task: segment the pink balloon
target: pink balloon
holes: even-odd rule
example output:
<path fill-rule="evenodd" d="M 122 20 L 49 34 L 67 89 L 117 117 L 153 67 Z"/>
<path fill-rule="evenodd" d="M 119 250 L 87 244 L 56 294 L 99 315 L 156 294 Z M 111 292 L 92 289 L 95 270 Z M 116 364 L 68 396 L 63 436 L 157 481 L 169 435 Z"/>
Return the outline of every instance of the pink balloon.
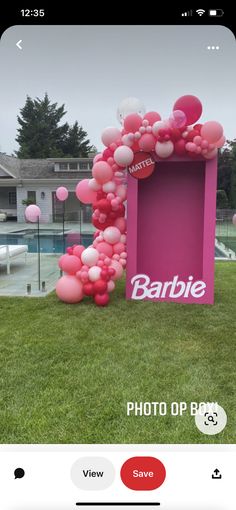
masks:
<path fill-rule="evenodd" d="M 114 225 L 115 226 L 120 230 L 121 234 L 124 234 L 126 231 L 126 219 L 124 217 L 120 217 L 115 220 Z"/>
<path fill-rule="evenodd" d="M 110 268 L 111 267 L 113 267 L 115 269 L 115 273 L 111 278 L 112 280 L 116 280 L 121 278 L 123 274 L 123 268 L 121 264 L 117 261 L 116 260 L 112 260 Z"/>
<path fill-rule="evenodd" d="M 76 245 L 75 247 L 74 245 L 73 251 L 73 255 L 74 255 L 80 258 L 83 251 L 84 251 L 85 247 L 82 245 Z"/>
<path fill-rule="evenodd" d="M 232 223 L 236 226 L 236 214 L 234 214 L 232 219 Z"/>
<path fill-rule="evenodd" d="M 67 275 L 63 275 L 58 281 L 56 285 L 56 293 L 59 299 L 67 303 L 72 304 L 77 303 L 81 301 L 83 297 L 83 286 L 81 282 L 75 277 L 77 276 Z"/>
<path fill-rule="evenodd" d="M 155 146 L 155 151 L 157 155 L 161 158 L 165 158 L 170 157 L 174 150 L 174 144 L 170 141 L 164 142 L 162 143 L 158 141 Z"/>
<path fill-rule="evenodd" d="M 218 148 L 219 148 L 223 147 L 226 141 L 226 137 L 224 136 L 223 136 L 218 140 L 219 141 L 215 143 L 215 147 Z"/>
<path fill-rule="evenodd" d="M 215 143 L 217 142 L 222 138 L 223 134 L 223 128 L 220 123 L 219 123 L 215 121 L 209 121 L 204 123 L 201 129 L 201 136 L 210 143 Z"/>
<path fill-rule="evenodd" d="M 112 257 L 113 252 L 112 247 L 110 244 L 104 241 L 102 241 L 97 244 L 96 248 L 98 252 L 105 255 L 109 257 Z"/>
<path fill-rule="evenodd" d="M 76 196 L 82 203 L 86 204 L 90 204 L 96 201 L 96 192 L 90 189 L 89 185 L 89 179 L 84 179 L 78 183 L 75 190 Z"/>
<path fill-rule="evenodd" d="M 102 133 L 102 134 L 101 138 L 104 145 L 108 147 L 113 143 L 116 143 L 120 141 L 122 136 L 120 131 L 118 128 L 114 127 L 107 127 Z"/>
<path fill-rule="evenodd" d="M 114 244 L 120 241 L 121 233 L 119 229 L 117 227 L 111 226 L 112 227 L 107 227 L 104 231 L 103 236 L 104 234 L 104 239 L 107 243 L 112 244 Z"/>
<path fill-rule="evenodd" d="M 154 150 L 156 142 L 156 138 L 151 134 L 150 134 L 147 133 L 142 135 L 138 143 L 141 150 L 149 152 Z"/>
<path fill-rule="evenodd" d="M 128 115 L 127 115 L 124 120 L 124 126 L 125 130 L 129 133 L 130 132 L 134 133 L 137 131 L 138 131 L 142 124 L 142 119 L 140 115 L 136 113 L 132 113 Z"/>
<path fill-rule="evenodd" d="M 95 164 L 97 161 L 102 160 L 102 153 L 98 153 L 98 155 L 97 153 L 93 160 L 93 164 Z"/>
<path fill-rule="evenodd" d="M 109 280 L 111 281 L 108 281 L 107 286 L 107 290 L 108 292 L 112 292 L 115 288 L 115 284 L 113 280 Z"/>
<path fill-rule="evenodd" d="M 215 148 L 205 154 L 204 155 L 205 158 L 208 159 L 212 159 L 217 156 L 218 150 L 219 149 Z"/>
<path fill-rule="evenodd" d="M 32 205 L 27 206 L 25 210 L 25 216 L 26 220 L 27 220 L 33 223 L 37 222 L 41 215 L 41 211 L 39 207 L 36 205 L 32 204 Z"/>
<path fill-rule="evenodd" d="M 148 120 L 150 126 L 151 126 L 156 122 L 161 120 L 161 115 L 160 117 L 159 113 L 151 111 L 151 112 L 146 113 L 143 118 L 144 120 Z"/>
<path fill-rule="evenodd" d="M 92 174 L 98 183 L 103 184 L 111 180 L 113 173 L 111 166 L 106 162 L 102 161 L 96 163 L 95 164 L 92 169 Z"/>
<path fill-rule="evenodd" d="M 196 96 L 192 95 L 184 95 L 186 96 L 181 96 L 175 103 L 173 108 L 173 112 L 174 111 L 178 110 L 183 111 L 186 117 L 186 124 L 189 125 L 196 123 L 200 117 L 202 113 L 202 105 L 200 101 Z"/>
<path fill-rule="evenodd" d="M 68 197 L 69 193 L 66 187 L 58 187 L 56 191 L 56 195 L 57 199 L 61 201 L 65 201 Z"/>
<path fill-rule="evenodd" d="M 125 245 L 123 243 L 119 242 L 115 244 L 114 243 L 113 248 L 114 254 L 118 254 L 119 255 L 123 252 L 125 251 Z"/>
<path fill-rule="evenodd" d="M 180 110 L 174 110 L 169 119 L 170 126 L 173 128 L 177 128 L 177 129 L 185 126 L 187 121 L 186 116 L 184 112 Z"/>
<path fill-rule="evenodd" d="M 195 152 L 197 147 L 197 145 L 195 143 L 191 142 L 187 142 L 186 145 L 186 150 L 190 152 Z"/>
<path fill-rule="evenodd" d="M 58 262 L 59 267 L 65 272 L 69 274 L 76 274 L 76 272 L 80 270 L 82 265 L 80 259 L 77 257 L 78 256 L 65 254 L 61 256 Z"/>
<path fill-rule="evenodd" d="M 117 164 L 122 167 L 126 167 L 128 165 L 132 163 L 134 156 L 132 149 L 126 146 L 121 146 L 117 148 L 114 153 L 114 159 Z"/>

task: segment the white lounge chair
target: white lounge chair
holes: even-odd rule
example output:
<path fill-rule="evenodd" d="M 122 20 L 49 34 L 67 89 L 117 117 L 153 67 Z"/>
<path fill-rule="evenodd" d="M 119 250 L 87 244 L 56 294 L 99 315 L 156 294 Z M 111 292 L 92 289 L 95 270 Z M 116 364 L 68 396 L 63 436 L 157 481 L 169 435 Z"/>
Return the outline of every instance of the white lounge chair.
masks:
<path fill-rule="evenodd" d="M 26 245 L 0 245 L 0 264 L 3 262 L 7 264 L 7 274 L 10 274 L 10 269 L 11 259 L 21 255 L 23 254 L 25 257 L 25 264 L 26 262 L 26 258 L 28 250 L 28 246 Z"/>

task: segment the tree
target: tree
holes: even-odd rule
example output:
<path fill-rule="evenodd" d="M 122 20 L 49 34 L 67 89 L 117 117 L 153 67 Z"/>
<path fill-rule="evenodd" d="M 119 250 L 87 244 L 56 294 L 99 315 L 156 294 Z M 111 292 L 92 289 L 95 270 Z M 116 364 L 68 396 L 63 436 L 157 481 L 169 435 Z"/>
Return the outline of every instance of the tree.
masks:
<path fill-rule="evenodd" d="M 87 138 L 87 134 L 80 125 L 79 127 L 77 120 L 71 128 L 68 123 L 59 124 L 66 113 L 64 104 L 60 106 L 56 103 L 51 103 L 46 92 L 43 99 L 32 99 L 28 95 L 24 107 L 20 110 L 20 114 L 17 118 L 19 124 L 18 133 L 16 140 L 19 144 L 19 149 L 15 154 L 20 158 L 37 158 L 76 157 L 87 156 L 91 149 L 90 142 Z"/>
<path fill-rule="evenodd" d="M 83 130 L 82 126 L 79 126 L 77 120 L 73 126 L 69 127 L 68 131 L 66 135 L 62 144 L 62 148 L 63 152 L 66 157 L 84 157 L 88 156 L 88 153 L 92 151 L 93 147 L 90 143 L 90 142 L 87 138 L 87 133 Z"/>
<path fill-rule="evenodd" d="M 236 208 L 236 139 L 231 141 L 227 141 L 226 145 L 222 148 L 219 154 L 218 169 L 218 190 L 224 190 L 226 194 L 229 204 L 230 208 Z"/>

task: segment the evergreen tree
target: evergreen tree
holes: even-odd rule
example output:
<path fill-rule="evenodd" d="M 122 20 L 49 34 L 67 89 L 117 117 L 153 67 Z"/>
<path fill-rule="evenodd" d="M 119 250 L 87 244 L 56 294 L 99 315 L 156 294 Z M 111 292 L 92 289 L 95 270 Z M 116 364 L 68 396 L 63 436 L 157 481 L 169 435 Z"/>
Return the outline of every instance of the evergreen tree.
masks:
<path fill-rule="evenodd" d="M 79 126 L 77 120 L 73 126 L 69 127 L 68 131 L 63 142 L 62 147 L 64 155 L 68 157 L 87 157 L 89 153 L 94 149 L 87 137 L 87 133 L 83 130 L 82 126 Z"/>
<path fill-rule="evenodd" d="M 236 208 L 236 139 L 231 141 L 227 141 L 227 144 L 221 149 L 219 154 L 218 169 L 218 190 L 224 190 L 227 196 L 230 208 Z"/>

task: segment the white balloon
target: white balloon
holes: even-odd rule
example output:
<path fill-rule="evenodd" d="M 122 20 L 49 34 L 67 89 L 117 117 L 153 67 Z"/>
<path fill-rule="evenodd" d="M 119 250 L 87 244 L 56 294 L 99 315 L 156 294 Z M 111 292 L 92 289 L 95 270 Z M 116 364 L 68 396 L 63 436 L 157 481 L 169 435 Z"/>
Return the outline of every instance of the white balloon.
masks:
<path fill-rule="evenodd" d="M 104 184 L 103 183 L 102 189 L 104 192 L 109 193 L 115 191 L 116 187 L 116 185 L 114 181 L 109 181 Z"/>
<path fill-rule="evenodd" d="M 91 178 L 88 183 L 88 187 L 94 191 L 97 191 L 101 189 L 102 188 L 101 184 L 97 182 L 95 178 Z"/>
<path fill-rule="evenodd" d="M 97 266 L 94 266 L 90 268 L 88 272 L 88 276 L 90 281 L 93 282 L 97 281 L 100 277 L 101 272 L 101 268 Z"/>
<path fill-rule="evenodd" d="M 174 149 L 174 145 L 171 141 L 167 141 L 162 143 L 161 144 L 158 140 L 155 146 L 155 151 L 158 156 L 162 158 L 166 158 L 170 156 L 173 153 Z"/>
<path fill-rule="evenodd" d="M 83 264 L 90 266 L 88 267 L 94 266 L 97 262 L 99 258 L 99 252 L 95 249 L 92 247 L 88 247 L 82 252 L 81 257 Z"/>
<path fill-rule="evenodd" d="M 141 101 L 137 98 L 133 97 L 130 97 L 123 99 L 119 105 L 117 111 L 117 118 L 119 122 L 123 125 L 124 118 L 128 115 L 132 113 L 137 113 L 142 116 L 144 115 L 146 111 L 145 107 Z"/>

